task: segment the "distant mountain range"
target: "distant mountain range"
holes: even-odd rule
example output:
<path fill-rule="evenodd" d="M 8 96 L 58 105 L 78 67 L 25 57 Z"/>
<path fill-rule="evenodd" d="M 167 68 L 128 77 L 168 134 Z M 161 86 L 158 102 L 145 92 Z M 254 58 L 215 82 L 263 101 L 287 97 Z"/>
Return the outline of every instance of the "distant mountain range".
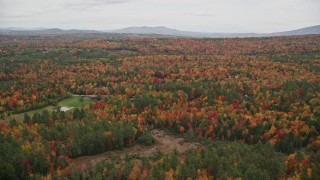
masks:
<path fill-rule="evenodd" d="M 36 28 L 32 29 L 22 28 L 2 28 L 4 29 L 0 29 L 0 34 L 13 35 L 55 35 L 72 34 L 76 34 L 95 33 L 101 33 L 103 32 L 92 30 L 80 30 L 74 29 L 68 30 L 64 30 L 57 28 L 45 29 L 47 28 Z"/>
<path fill-rule="evenodd" d="M 320 25 L 316 25 L 318 26 L 313 26 L 295 30 L 289 31 L 270 33 L 264 33 L 260 34 L 256 33 L 208 33 L 198 32 L 182 31 L 165 27 L 164 26 L 152 27 L 143 26 L 141 27 L 130 27 L 122 29 L 110 31 L 107 32 L 117 33 L 132 34 L 157 34 L 173 36 L 195 37 L 202 38 L 206 38 L 204 37 L 210 38 L 231 37 L 260 37 L 281 36 L 301 35 L 312 34 L 320 34 Z"/>
<path fill-rule="evenodd" d="M 132 36 L 140 35 L 157 36 L 162 36 L 166 37 L 167 36 L 182 37 L 205 38 L 221 38 L 244 37 L 260 37 L 283 36 L 301 35 L 314 34 L 320 34 L 320 25 L 316 25 L 318 26 L 313 26 L 295 30 L 289 31 L 270 33 L 260 33 L 262 34 L 256 33 L 208 33 L 200 32 L 182 31 L 165 27 L 164 26 L 152 27 L 143 26 L 139 27 L 130 27 L 122 29 L 114 30 L 103 31 L 89 30 L 80 30 L 74 29 L 68 30 L 64 30 L 56 28 L 49 29 L 43 28 L 34 29 L 16 28 L 4 28 L 0 29 L 0 34 L 5 35 L 64 35 L 75 34 L 82 35 L 88 34 L 92 35 L 93 34 L 98 35 L 109 34 L 113 34 L 124 35 L 125 37 Z"/>

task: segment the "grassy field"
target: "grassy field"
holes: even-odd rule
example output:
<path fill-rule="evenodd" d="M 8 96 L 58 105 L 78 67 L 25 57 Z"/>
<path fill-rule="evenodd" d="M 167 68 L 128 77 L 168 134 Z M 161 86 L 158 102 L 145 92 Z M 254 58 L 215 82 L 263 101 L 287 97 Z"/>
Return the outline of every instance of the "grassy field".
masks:
<path fill-rule="evenodd" d="M 88 99 L 85 97 L 83 97 L 81 101 L 81 97 L 70 97 L 72 98 L 65 99 L 58 103 L 58 106 L 62 106 L 76 108 L 82 108 L 89 105 L 95 101 L 93 100 Z"/>
<path fill-rule="evenodd" d="M 90 100 L 86 98 L 83 98 L 83 100 L 81 100 L 81 97 L 72 97 L 63 100 L 58 103 L 58 106 L 64 106 L 70 108 L 82 108 L 89 105 L 94 102 L 94 100 Z M 56 110 L 56 107 L 51 105 L 42 108 L 26 112 L 28 115 L 33 116 L 33 114 L 37 113 L 41 113 L 45 110 L 48 110 L 50 113 Z M 24 117 L 24 113 L 18 113 L 20 114 L 15 114 L 8 117 L 5 117 L 5 120 L 9 120 L 14 119 L 18 121 L 22 121 Z"/>
<path fill-rule="evenodd" d="M 81 106 L 85 103 L 83 102 L 81 102 L 80 97 L 70 97 L 72 98 L 65 99 L 58 103 L 58 106 L 63 106 L 77 108 L 83 107 Z"/>
<path fill-rule="evenodd" d="M 48 106 L 38 109 L 36 109 L 31 111 L 25 112 L 29 115 L 32 116 L 36 113 L 42 113 L 42 111 L 47 110 L 51 113 L 51 112 L 55 110 L 55 107 L 53 106 Z M 8 117 L 5 117 L 5 120 L 9 120 L 14 119 L 18 121 L 22 121 L 24 117 L 24 113 L 20 113 L 18 114 L 14 114 Z"/>

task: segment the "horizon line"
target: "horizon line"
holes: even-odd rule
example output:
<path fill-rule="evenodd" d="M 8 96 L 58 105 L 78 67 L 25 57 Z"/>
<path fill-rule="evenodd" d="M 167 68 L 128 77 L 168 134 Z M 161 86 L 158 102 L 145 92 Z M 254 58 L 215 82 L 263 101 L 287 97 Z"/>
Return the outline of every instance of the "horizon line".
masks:
<path fill-rule="evenodd" d="M 111 32 L 113 31 L 122 30 L 130 28 L 164 28 L 172 30 L 175 30 L 183 32 L 198 33 L 206 33 L 211 34 L 209 33 L 220 34 L 268 34 L 284 32 L 299 30 L 301 29 L 314 27 L 319 26 L 320 26 L 320 24 L 316 24 L 316 25 L 307 26 L 299 28 L 297 28 L 289 30 L 285 30 L 269 32 L 255 32 L 251 31 L 243 32 L 224 32 L 202 31 L 182 30 L 177 28 L 173 28 L 166 26 L 162 25 L 152 26 L 140 25 L 142 26 L 127 26 L 122 28 L 112 29 L 103 29 L 105 30 L 99 29 L 92 29 L 76 28 L 72 28 L 52 27 L 21 27 L 17 26 L 5 27 L 0 27 L 0 30 L 4 30 L 6 29 L 16 31 L 31 31 L 44 30 L 57 29 L 65 31 L 77 30 L 80 31 L 96 31 L 102 33 L 118 33 L 116 32 Z"/>

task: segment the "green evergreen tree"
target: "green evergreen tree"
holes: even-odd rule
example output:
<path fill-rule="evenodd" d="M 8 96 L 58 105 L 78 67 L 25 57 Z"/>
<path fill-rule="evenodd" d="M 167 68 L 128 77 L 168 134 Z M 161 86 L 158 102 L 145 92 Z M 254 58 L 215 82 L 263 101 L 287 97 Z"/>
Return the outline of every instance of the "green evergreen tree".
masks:
<path fill-rule="evenodd" d="M 165 179 L 165 173 L 164 169 L 160 166 L 157 165 L 153 167 L 150 174 L 150 179 L 153 180 L 158 180 Z"/>
<path fill-rule="evenodd" d="M 32 123 L 31 122 L 31 117 L 26 113 L 24 113 L 24 116 L 23 123 L 28 124 Z"/>
<path fill-rule="evenodd" d="M 133 166 L 130 161 L 126 161 L 124 165 L 123 172 L 122 180 L 123 179 L 128 179 L 129 176 L 132 170 Z"/>
<path fill-rule="evenodd" d="M 80 119 L 81 116 L 79 108 L 75 108 L 73 112 L 73 119 Z"/>
<path fill-rule="evenodd" d="M 167 170 L 171 169 L 169 168 L 176 169 L 177 166 L 179 161 L 178 162 L 179 155 L 177 150 L 175 149 L 169 156 L 166 163 L 166 170 Z"/>

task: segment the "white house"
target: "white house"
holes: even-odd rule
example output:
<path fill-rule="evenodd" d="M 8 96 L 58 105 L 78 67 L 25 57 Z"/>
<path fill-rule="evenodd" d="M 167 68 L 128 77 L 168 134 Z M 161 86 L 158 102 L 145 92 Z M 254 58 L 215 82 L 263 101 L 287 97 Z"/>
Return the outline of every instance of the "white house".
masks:
<path fill-rule="evenodd" d="M 65 107 L 61 107 L 60 110 L 61 111 L 65 112 L 70 110 L 72 108 Z"/>

